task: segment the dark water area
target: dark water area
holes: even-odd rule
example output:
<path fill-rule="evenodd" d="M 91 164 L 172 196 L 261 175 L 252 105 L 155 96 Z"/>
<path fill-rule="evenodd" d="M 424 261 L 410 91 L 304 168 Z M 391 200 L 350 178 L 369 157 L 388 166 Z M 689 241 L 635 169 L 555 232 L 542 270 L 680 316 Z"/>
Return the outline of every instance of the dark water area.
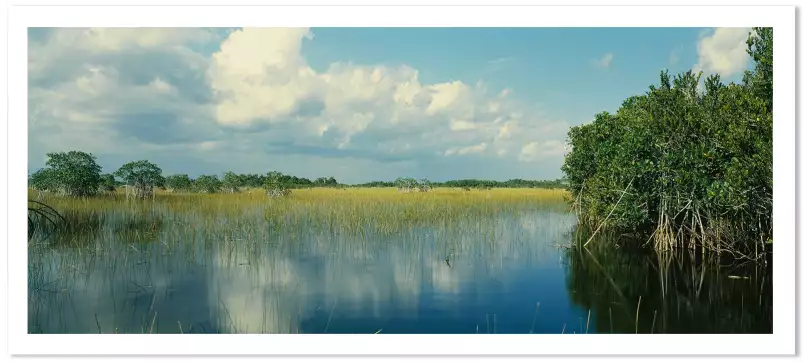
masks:
<path fill-rule="evenodd" d="M 568 248 L 575 236 L 575 216 L 548 210 L 483 220 L 469 220 L 438 228 L 414 228 L 393 236 L 365 235 L 356 237 L 325 230 L 297 230 L 243 237 L 231 232 L 223 239 L 179 226 L 148 236 L 107 230 L 76 246 L 55 246 L 40 242 L 29 244 L 29 333 L 526 333 L 772 333 L 772 282 L 770 268 L 752 263 L 724 265 L 683 254 L 658 256 L 654 251 L 618 248 L 598 239 L 588 249 Z"/>

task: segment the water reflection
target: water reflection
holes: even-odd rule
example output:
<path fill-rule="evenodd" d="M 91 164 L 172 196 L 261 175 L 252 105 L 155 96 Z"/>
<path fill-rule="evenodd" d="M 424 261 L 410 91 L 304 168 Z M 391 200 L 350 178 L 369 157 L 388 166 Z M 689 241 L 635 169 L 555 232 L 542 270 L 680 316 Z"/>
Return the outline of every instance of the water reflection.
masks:
<path fill-rule="evenodd" d="M 592 247 L 591 250 L 568 249 L 567 285 L 571 290 L 572 302 L 590 310 L 596 331 L 603 333 L 772 333 L 772 290 L 771 267 L 760 266 L 750 262 L 739 262 L 725 258 L 711 259 L 690 253 L 660 254 L 643 250 L 623 250 L 607 247 Z"/>
<path fill-rule="evenodd" d="M 666 267 L 654 266 L 654 260 L 631 252 L 596 251 L 591 254 L 554 247 L 568 244 L 573 236 L 574 217 L 564 213 L 539 211 L 484 220 L 466 220 L 446 227 L 411 229 L 392 237 L 368 234 L 361 238 L 312 228 L 269 235 L 238 235 L 235 231 L 191 233 L 198 243 L 182 242 L 190 246 L 177 247 L 175 230 L 148 236 L 148 241 L 131 240 L 114 233 L 100 233 L 77 249 L 31 246 L 29 281 L 29 333 L 316 333 L 609 333 L 634 333 L 636 301 L 641 296 L 639 332 L 708 332 L 763 331 L 771 320 L 770 283 L 764 279 L 729 280 L 722 272 L 683 266 L 685 262 L 658 260 Z"/>

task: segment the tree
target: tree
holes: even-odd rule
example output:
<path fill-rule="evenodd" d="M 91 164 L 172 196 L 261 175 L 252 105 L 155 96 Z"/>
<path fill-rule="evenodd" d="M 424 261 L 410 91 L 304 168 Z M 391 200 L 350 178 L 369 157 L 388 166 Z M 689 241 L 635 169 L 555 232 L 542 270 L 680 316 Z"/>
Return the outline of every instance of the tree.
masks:
<path fill-rule="evenodd" d="M 743 81 L 757 96 L 765 102 L 764 106 L 767 113 L 772 113 L 773 75 L 773 28 L 754 28 L 749 36 L 747 42 L 748 47 L 747 52 L 755 63 L 755 67 L 754 71 L 746 71 Z"/>
<path fill-rule="evenodd" d="M 230 171 L 225 173 L 223 178 L 221 182 L 221 186 L 226 192 L 233 193 L 237 192 L 240 187 L 244 186 L 243 181 L 240 176 Z"/>
<path fill-rule="evenodd" d="M 98 191 L 101 180 L 100 173 L 102 168 L 96 162 L 96 158 L 91 154 L 79 151 L 68 151 L 70 152 L 47 153 L 48 160 L 46 163 L 47 168 L 36 172 L 32 177 L 35 187 L 57 192 L 61 195 L 66 196 L 88 196 L 95 195 Z"/>
<path fill-rule="evenodd" d="M 567 155 L 562 168 L 582 223 L 594 229 L 602 227 L 625 233 L 643 234 L 656 248 L 664 250 L 682 246 L 694 247 L 698 245 L 717 251 L 758 253 L 772 233 L 772 170 L 771 57 L 771 29 L 757 29 L 748 42 L 749 52 L 756 60 L 756 70 L 746 72 L 744 84 L 722 84 L 716 74 L 705 79 L 703 92 L 698 92 L 700 75 L 689 71 L 671 78 L 667 72 L 661 72 L 658 84 L 651 86 L 646 94 L 627 98 L 615 114 L 599 113 L 591 123 L 571 128 L 568 135 L 572 150 Z"/>
<path fill-rule="evenodd" d="M 187 174 L 179 174 L 175 175 L 172 175 L 165 178 L 165 184 L 166 188 L 170 191 L 174 191 L 183 192 L 188 191 L 192 189 L 192 182 Z"/>
<path fill-rule="evenodd" d="M 418 181 L 418 190 L 421 192 L 427 192 L 431 190 L 432 187 L 432 183 L 427 179 L 425 178 Z"/>
<path fill-rule="evenodd" d="M 53 174 L 54 170 L 49 168 L 44 168 L 38 170 L 32 174 L 29 178 L 29 186 L 34 189 L 40 191 L 56 191 L 56 178 Z"/>
<path fill-rule="evenodd" d="M 221 187 L 221 183 L 216 175 L 200 175 L 193 183 L 193 187 L 197 192 L 208 193 L 215 193 L 219 191 Z"/>
<path fill-rule="evenodd" d="M 117 183 L 113 175 L 111 174 L 102 174 L 101 177 L 100 187 L 100 191 L 105 192 L 114 192 L 116 189 Z"/>
<path fill-rule="evenodd" d="M 113 174 L 121 178 L 128 186 L 133 188 L 133 196 L 137 198 L 144 198 L 153 196 L 153 187 L 164 185 L 164 179 L 161 174 L 162 170 L 156 165 L 146 160 L 141 160 L 128 163 L 124 165 Z"/>
<path fill-rule="evenodd" d="M 417 181 L 413 178 L 403 178 L 399 177 L 395 183 L 397 188 L 401 191 L 406 193 L 414 191 L 419 186 Z"/>
<path fill-rule="evenodd" d="M 274 198 L 289 196 L 291 192 L 287 185 L 283 180 L 283 175 L 278 172 L 272 171 L 267 174 L 265 186 L 266 193 L 269 197 Z"/>

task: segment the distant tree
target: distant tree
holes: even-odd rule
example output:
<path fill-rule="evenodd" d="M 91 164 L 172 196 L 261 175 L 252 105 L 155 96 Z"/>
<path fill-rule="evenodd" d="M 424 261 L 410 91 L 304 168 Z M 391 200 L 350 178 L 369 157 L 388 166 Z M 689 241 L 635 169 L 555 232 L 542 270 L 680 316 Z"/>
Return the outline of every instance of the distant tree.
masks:
<path fill-rule="evenodd" d="M 176 191 L 180 192 L 192 190 L 192 181 L 187 174 L 178 174 L 176 175 L 172 175 L 165 178 L 165 185 L 168 191 Z"/>
<path fill-rule="evenodd" d="M 240 176 L 230 171 L 225 173 L 221 182 L 221 186 L 224 191 L 229 193 L 233 193 L 237 192 L 240 188 L 244 186 L 244 182 Z"/>
<path fill-rule="evenodd" d="M 260 188 L 264 185 L 265 181 L 265 176 L 256 174 L 245 174 L 240 176 L 243 186 L 251 188 Z"/>
<path fill-rule="evenodd" d="M 418 188 L 419 192 L 427 192 L 431 190 L 432 186 L 431 182 L 427 179 L 425 178 L 418 181 Z"/>
<path fill-rule="evenodd" d="M 215 193 L 219 191 L 221 187 L 221 183 L 216 175 L 200 175 L 193 183 L 193 187 L 197 192 L 206 193 Z"/>
<path fill-rule="evenodd" d="M 285 181 L 284 175 L 278 172 L 273 171 L 268 173 L 266 178 L 266 182 L 264 186 L 266 193 L 269 197 L 274 198 L 282 197 L 290 195 L 291 191 Z"/>
<path fill-rule="evenodd" d="M 125 164 L 113 174 L 121 178 L 133 191 L 133 197 L 140 198 L 153 197 L 153 188 L 159 186 L 164 185 L 164 179 L 161 174 L 162 170 L 156 165 L 146 160 L 140 160 Z"/>
<path fill-rule="evenodd" d="M 116 190 L 117 182 L 115 179 L 114 175 L 110 174 L 102 174 L 101 177 L 100 187 L 100 191 L 105 192 L 113 192 Z"/>
<path fill-rule="evenodd" d="M 396 180 L 396 186 L 400 191 L 405 192 L 405 193 L 414 191 L 419 186 L 417 181 L 413 178 L 401 178 L 401 177 Z"/>
<path fill-rule="evenodd" d="M 31 178 L 34 187 L 44 190 L 54 191 L 63 196 L 88 196 L 95 195 L 98 191 L 101 181 L 101 168 L 96 162 L 96 158 L 91 154 L 79 151 L 68 151 L 70 152 L 47 153 L 48 160 L 46 163 L 47 168 L 37 171 Z"/>

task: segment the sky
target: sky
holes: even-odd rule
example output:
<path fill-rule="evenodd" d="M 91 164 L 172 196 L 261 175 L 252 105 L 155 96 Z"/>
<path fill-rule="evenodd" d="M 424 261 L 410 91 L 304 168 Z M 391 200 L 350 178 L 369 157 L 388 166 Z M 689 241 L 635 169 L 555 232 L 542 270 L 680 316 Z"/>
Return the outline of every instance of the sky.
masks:
<path fill-rule="evenodd" d="M 126 162 L 146 159 L 160 166 L 164 175 L 179 174 L 265 173 L 272 170 L 312 179 L 333 176 L 342 184 L 411 177 L 442 181 L 453 179 L 555 179 L 562 176 L 560 168 L 567 150 L 566 133 L 570 127 L 588 123 L 601 111 L 615 112 L 627 97 L 644 93 L 658 81 L 661 69 L 674 74 L 691 70 L 720 75 L 725 82 L 740 82 L 742 72 L 751 66 L 745 43 L 750 29 L 732 28 L 216 28 L 30 28 L 28 35 L 28 172 L 45 167 L 46 153 L 76 150 L 93 153 L 106 174 L 113 172 Z"/>

